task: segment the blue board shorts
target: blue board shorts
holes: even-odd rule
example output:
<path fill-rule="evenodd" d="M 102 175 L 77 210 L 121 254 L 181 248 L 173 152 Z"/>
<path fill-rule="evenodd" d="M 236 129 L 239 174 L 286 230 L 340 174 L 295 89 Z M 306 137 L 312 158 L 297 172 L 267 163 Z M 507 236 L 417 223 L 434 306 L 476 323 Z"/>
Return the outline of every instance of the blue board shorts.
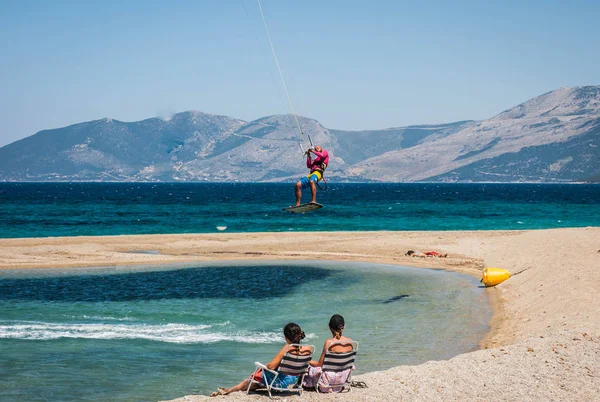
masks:
<path fill-rule="evenodd" d="M 297 383 L 299 376 L 279 374 L 275 380 L 271 385 L 278 388 L 288 388 L 293 386 Z M 274 375 L 266 370 L 262 374 L 264 383 L 273 381 Z"/>
<path fill-rule="evenodd" d="M 310 187 L 310 183 L 311 181 L 315 183 L 316 184 L 321 178 L 322 177 L 320 172 L 316 171 L 315 171 L 300 179 L 301 187 L 303 189 Z"/>

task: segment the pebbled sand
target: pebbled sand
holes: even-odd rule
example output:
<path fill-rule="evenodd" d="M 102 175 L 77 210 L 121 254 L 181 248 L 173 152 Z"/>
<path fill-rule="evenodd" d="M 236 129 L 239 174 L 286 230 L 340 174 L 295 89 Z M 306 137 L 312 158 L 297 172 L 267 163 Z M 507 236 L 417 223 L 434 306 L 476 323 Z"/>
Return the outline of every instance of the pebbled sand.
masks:
<path fill-rule="evenodd" d="M 364 374 L 355 378 L 367 382 L 368 389 L 354 389 L 350 394 L 320 395 L 307 391 L 300 397 L 280 397 L 281 400 L 342 400 L 346 401 L 417 400 L 421 401 L 474 400 L 511 400 L 600 401 L 600 234 L 600 227 L 527 231 L 377 232 L 323 232 L 307 234 L 297 233 L 268 233 L 91 237 L 23 239 L 0 239 L 0 269 L 98 266 L 222 260 L 320 259 L 390 263 L 420 267 L 437 267 L 479 276 L 483 266 L 503 267 L 515 272 L 527 270 L 496 287 L 487 290 L 495 309 L 490 332 L 481 343 L 482 349 L 443 361 L 433 361 L 414 366 L 403 366 L 380 372 Z M 412 258 L 403 256 L 408 249 L 435 250 L 449 254 L 448 258 Z M 267 400 L 265 394 L 238 394 L 212 400 Z M 182 396 L 178 401 L 205 400 L 204 396 Z M 159 254 L 144 254 L 139 252 L 159 252 Z"/>

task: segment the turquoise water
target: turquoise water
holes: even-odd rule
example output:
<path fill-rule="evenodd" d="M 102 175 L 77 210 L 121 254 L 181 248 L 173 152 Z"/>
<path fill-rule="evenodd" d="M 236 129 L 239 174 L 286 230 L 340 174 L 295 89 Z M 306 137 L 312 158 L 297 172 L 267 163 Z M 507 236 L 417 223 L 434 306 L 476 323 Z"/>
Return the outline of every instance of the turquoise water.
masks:
<path fill-rule="evenodd" d="M 404 230 L 454 230 L 533 229 L 592 226 L 600 226 L 600 185 L 520 184 L 442 184 L 438 183 L 368 184 L 330 183 L 328 191 L 319 191 L 317 200 L 325 206 L 320 211 L 301 215 L 282 212 L 281 208 L 294 203 L 293 184 L 211 183 L 0 183 L 0 237 L 29 237 L 168 233 L 213 233 L 223 229 L 229 232 Z"/>
<path fill-rule="evenodd" d="M 358 373 L 449 357 L 475 348 L 486 331 L 491 312 L 483 290 L 473 278 L 455 273 L 384 265 L 307 261 L 296 263 L 267 262 L 230 266 L 222 263 L 198 266 L 134 267 L 69 270 L 0 271 L 0 400 L 103 400 L 120 401 L 169 399 L 189 394 L 206 394 L 218 385 L 234 385 L 250 373 L 255 361 L 269 361 L 283 344 L 282 327 L 289 321 L 298 323 L 308 335 L 305 343 L 314 344 L 319 351 L 328 335 L 328 318 L 336 312 L 346 317 L 346 334 L 359 342 Z"/>
<path fill-rule="evenodd" d="M 223 265 L 57 270 L 0 271 L 0 400 L 156 400 L 212 391 L 215 385 L 234 385 L 253 369 L 252 361 L 268 361 L 283 343 L 281 328 L 291 320 L 301 325 L 318 350 L 328 336 L 327 321 L 336 312 L 347 317 L 347 334 L 359 341 L 358 373 L 445 358 L 473 349 L 485 333 L 491 313 L 483 291 L 474 279 L 454 273 L 369 264 L 339 264 L 311 261 L 298 264 L 266 263 L 232 267 Z M 494 184 L 347 184 L 331 183 L 328 190 L 319 192 L 318 199 L 325 207 L 314 213 L 296 215 L 282 212 L 281 208 L 293 203 L 293 184 L 139 183 L 0 183 L 0 238 L 167 233 L 266 232 L 308 231 L 529 229 L 600 226 L 600 185 Z"/>

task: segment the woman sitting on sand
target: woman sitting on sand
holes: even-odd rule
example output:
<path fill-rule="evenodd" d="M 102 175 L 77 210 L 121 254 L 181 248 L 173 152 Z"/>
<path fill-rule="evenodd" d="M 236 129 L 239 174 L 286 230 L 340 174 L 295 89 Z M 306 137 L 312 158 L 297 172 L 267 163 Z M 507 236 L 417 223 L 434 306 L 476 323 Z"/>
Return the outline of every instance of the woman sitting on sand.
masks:
<path fill-rule="evenodd" d="M 344 384 L 346 381 L 351 371 L 350 369 L 339 372 L 334 372 L 322 371 L 325 355 L 331 343 L 336 342 L 341 342 L 344 344 L 332 346 L 331 351 L 338 353 L 344 353 L 352 351 L 353 347 L 351 343 L 352 339 L 342 335 L 345 328 L 345 320 L 340 314 L 334 314 L 329 321 L 329 328 L 333 337 L 326 340 L 319 361 L 311 361 L 309 371 L 305 377 L 303 386 L 306 388 L 315 388 L 319 380 L 319 376 L 323 373 L 321 377 L 321 383 L 328 385 Z M 338 387 L 324 388 L 322 392 L 338 392 L 342 390 L 342 386 Z"/>
<path fill-rule="evenodd" d="M 265 366 L 272 370 L 277 370 L 285 354 L 289 349 L 291 344 L 298 344 L 305 338 L 305 334 L 297 324 L 293 323 L 288 323 L 283 330 L 286 343 L 273 359 Z M 222 395 L 226 395 L 233 392 L 240 391 L 247 391 L 250 383 L 250 379 L 246 379 L 237 385 L 231 388 L 218 387 L 218 391 L 211 393 L 211 397 Z M 290 385 L 295 384 L 298 380 L 298 376 L 280 374 L 277 378 L 273 385 L 277 387 L 286 388 Z M 260 370 L 252 374 L 254 380 L 265 384 L 267 379 L 270 383 L 273 379 L 273 374 L 267 371 Z M 312 349 L 309 347 L 300 347 L 297 351 L 298 354 L 304 354 Z M 252 390 L 259 388 L 261 385 L 253 382 L 249 389 Z"/>

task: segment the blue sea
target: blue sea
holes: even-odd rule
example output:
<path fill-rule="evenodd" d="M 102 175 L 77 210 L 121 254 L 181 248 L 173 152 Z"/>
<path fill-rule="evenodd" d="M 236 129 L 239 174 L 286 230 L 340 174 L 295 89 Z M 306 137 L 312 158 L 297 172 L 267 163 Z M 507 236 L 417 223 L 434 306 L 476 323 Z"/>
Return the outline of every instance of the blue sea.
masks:
<path fill-rule="evenodd" d="M 327 324 L 332 313 L 342 314 L 346 320 L 346 334 L 359 342 L 358 373 L 446 358 L 474 349 L 486 332 L 491 313 L 485 294 L 474 278 L 450 272 L 407 268 L 387 265 L 308 261 L 304 262 L 257 262 L 233 265 L 222 264 L 150 267 L 0 271 L 0 401 L 77 401 L 81 400 L 148 401 L 170 399 L 190 394 L 207 394 L 219 386 L 233 386 L 253 371 L 253 361 L 269 362 L 284 343 L 282 328 L 289 322 L 297 322 L 308 335 L 303 343 L 315 345 L 317 352 L 330 335 Z"/>
<path fill-rule="evenodd" d="M 346 316 L 346 334 L 359 342 L 358 373 L 449 357 L 475 349 L 487 330 L 491 312 L 485 292 L 474 278 L 451 272 L 375 264 L 316 261 L 286 262 L 261 261 L 102 268 L 0 271 L 0 401 L 77 401 L 82 400 L 153 401 L 212 391 L 217 385 L 232 386 L 251 373 L 254 361 L 268 361 L 283 344 L 281 329 L 288 321 L 297 322 L 308 335 L 305 342 L 320 349 L 328 334 L 327 321 L 334 312 Z M 600 226 L 600 185 L 486 184 L 333 184 L 317 198 L 325 207 L 307 214 L 290 214 L 280 210 L 294 202 L 293 184 L 65 183 L 0 183 L 0 238 L 168 233 L 406 230 L 530 229 L 587 226 Z"/>
<path fill-rule="evenodd" d="M 325 206 L 319 211 L 303 214 L 289 214 L 281 209 L 295 203 L 293 184 L 119 183 L 0 183 L 0 238 L 23 237 L 175 233 L 213 233 L 222 229 L 228 232 L 410 230 L 454 230 L 533 229 L 568 227 L 600 226 L 600 185 L 520 184 L 440 184 L 422 183 L 400 184 L 330 184 L 327 191 L 319 191 L 317 201 Z M 311 195 L 304 191 L 304 201 L 309 201 Z"/>

